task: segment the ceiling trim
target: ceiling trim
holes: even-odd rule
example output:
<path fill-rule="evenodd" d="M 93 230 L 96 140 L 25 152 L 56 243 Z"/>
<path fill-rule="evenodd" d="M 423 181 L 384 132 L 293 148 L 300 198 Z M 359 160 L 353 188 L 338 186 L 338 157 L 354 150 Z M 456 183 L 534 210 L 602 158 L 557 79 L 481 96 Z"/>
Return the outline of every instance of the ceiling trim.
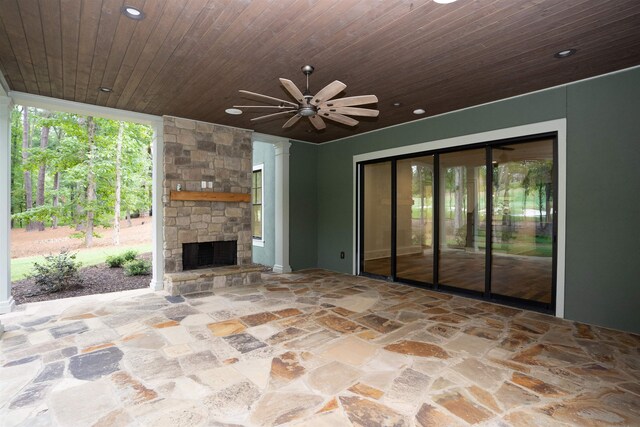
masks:
<path fill-rule="evenodd" d="M 8 96 L 9 90 L 9 86 L 1 70 L 0 71 L 0 96 Z"/>
<path fill-rule="evenodd" d="M 290 138 L 261 133 L 253 131 L 252 138 L 252 142 L 259 142 L 273 144 L 288 142 L 290 142 Z"/>
<path fill-rule="evenodd" d="M 636 69 L 640 69 L 640 65 L 639 65 L 607 73 L 578 80 L 571 82 L 542 89 L 497 100 L 479 104 L 435 115 L 393 125 L 382 128 L 369 131 L 350 136 L 344 137 L 329 141 L 313 144 L 319 146 L 353 138 L 390 129 L 396 127 L 402 126 L 432 119 L 439 117 L 493 104 L 508 100 L 514 99 L 559 88 L 566 87 L 607 76 L 609 76 L 625 72 Z M 297 140 L 293 141 L 306 142 Z"/>
<path fill-rule="evenodd" d="M 12 98 L 15 104 L 23 105 L 38 108 L 54 111 L 60 111 L 77 114 L 97 116 L 108 119 L 119 120 L 144 124 L 149 125 L 154 125 L 161 124 L 163 119 L 159 116 L 112 108 L 82 103 L 38 95 L 29 94 L 16 91 L 9 91 L 8 96 Z"/>

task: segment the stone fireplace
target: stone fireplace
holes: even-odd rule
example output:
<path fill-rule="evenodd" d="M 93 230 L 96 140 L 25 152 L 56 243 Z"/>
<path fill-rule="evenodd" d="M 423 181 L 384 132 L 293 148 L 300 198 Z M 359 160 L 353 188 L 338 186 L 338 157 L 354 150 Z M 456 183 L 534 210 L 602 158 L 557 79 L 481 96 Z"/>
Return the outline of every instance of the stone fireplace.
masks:
<path fill-rule="evenodd" d="M 260 266 L 252 265 L 251 205 L 249 201 L 220 201 L 213 196 L 217 194 L 250 195 L 252 170 L 252 147 L 250 131 L 179 118 L 164 116 L 164 176 L 163 187 L 164 279 L 165 289 L 174 294 L 205 291 L 217 287 L 245 284 L 259 280 Z M 215 253 L 225 261 L 213 260 Z M 228 254 L 231 246 L 236 253 Z M 220 242 L 233 242 L 233 245 Z"/>

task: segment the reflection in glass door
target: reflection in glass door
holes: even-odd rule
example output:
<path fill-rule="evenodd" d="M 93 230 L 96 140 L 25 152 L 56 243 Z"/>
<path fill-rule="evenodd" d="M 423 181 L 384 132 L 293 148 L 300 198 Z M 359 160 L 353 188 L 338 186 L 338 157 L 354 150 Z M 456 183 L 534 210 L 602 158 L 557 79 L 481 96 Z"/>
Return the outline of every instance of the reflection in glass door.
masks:
<path fill-rule="evenodd" d="M 494 299 L 549 310 L 555 309 L 556 197 L 556 139 L 553 134 L 523 139 L 493 142 L 469 148 L 446 149 L 360 164 L 360 211 L 359 273 L 440 289 L 460 291 L 487 299 Z"/>
<path fill-rule="evenodd" d="M 439 215 L 440 221 L 440 243 L 438 284 L 480 292 L 485 292 L 485 270 L 486 194 L 486 149 L 473 149 L 444 154 L 440 155 L 440 177 L 439 181 L 440 191 Z"/>
<path fill-rule="evenodd" d="M 492 231 L 491 293 L 550 304 L 553 298 L 553 260 L 554 212 L 554 176 L 553 165 L 554 141 L 549 139 L 532 142 L 492 147 L 493 181 L 492 214 Z"/>
<path fill-rule="evenodd" d="M 391 161 L 364 165 L 362 172 L 362 179 L 364 192 L 363 213 L 363 239 L 362 268 L 364 272 L 375 275 L 387 277 L 391 276 L 391 225 L 392 221 L 391 202 L 392 193 L 391 188 Z"/>
<path fill-rule="evenodd" d="M 433 168 L 434 156 L 423 156 L 409 159 L 398 160 L 396 166 L 396 186 L 397 190 L 396 207 L 396 232 L 397 270 L 396 274 L 398 278 L 425 283 L 433 283 L 434 228 L 433 224 L 434 218 Z"/>

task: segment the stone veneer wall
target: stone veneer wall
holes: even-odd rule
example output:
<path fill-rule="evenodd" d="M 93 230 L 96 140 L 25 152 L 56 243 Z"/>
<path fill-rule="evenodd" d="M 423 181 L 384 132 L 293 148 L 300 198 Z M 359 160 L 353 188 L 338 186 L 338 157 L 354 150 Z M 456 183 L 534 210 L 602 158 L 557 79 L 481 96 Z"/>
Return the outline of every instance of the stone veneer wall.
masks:
<path fill-rule="evenodd" d="M 184 191 L 251 193 L 252 153 L 251 131 L 244 130 L 174 117 L 164 116 L 164 178 L 163 182 L 164 244 L 164 265 L 165 273 L 182 272 L 182 244 L 208 241 L 237 240 L 237 255 L 238 265 L 250 265 L 252 260 L 251 204 L 238 202 L 170 201 L 170 191 L 176 189 L 179 183 Z M 213 181 L 213 188 L 201 189 L 201 181 Z"/>

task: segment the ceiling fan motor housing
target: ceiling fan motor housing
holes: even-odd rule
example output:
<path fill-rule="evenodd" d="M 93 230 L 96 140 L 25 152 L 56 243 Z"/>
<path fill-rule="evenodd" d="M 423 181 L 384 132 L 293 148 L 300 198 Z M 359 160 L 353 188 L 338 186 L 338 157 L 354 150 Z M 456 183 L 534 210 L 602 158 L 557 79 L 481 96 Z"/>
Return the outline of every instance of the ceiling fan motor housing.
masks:
<path fill-rule="evenodd" d="M 317 114 L 316 108 L 312 106 L 306 105 L 308 106 L 303 106 L 298 110 L 298 114 L 304 117 L 306 117 L 313 116 Z"/>

